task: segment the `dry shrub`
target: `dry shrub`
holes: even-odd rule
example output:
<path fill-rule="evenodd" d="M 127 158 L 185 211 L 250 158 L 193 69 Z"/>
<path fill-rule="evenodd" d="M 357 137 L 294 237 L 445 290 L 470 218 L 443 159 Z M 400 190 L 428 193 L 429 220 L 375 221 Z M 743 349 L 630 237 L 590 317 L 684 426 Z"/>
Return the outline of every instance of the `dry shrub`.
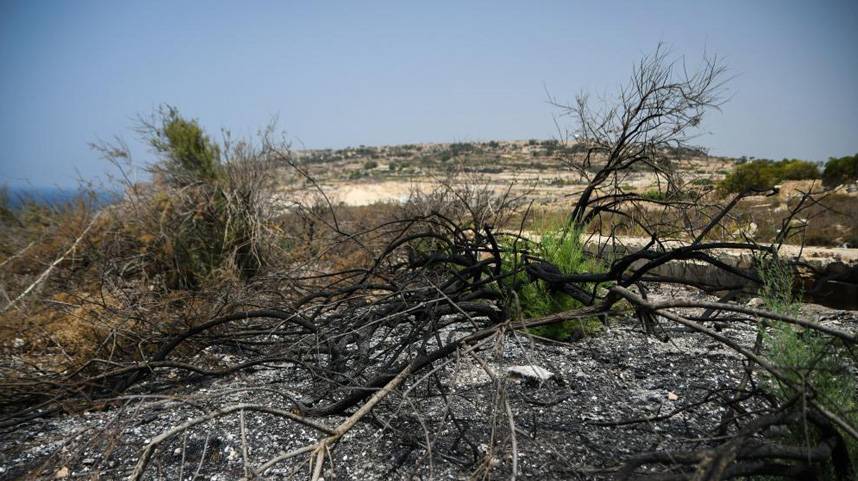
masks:
<path fill-rule="evenodd" d="M 126 191 L 128 198 L 117 221 L 117 228 L 124 231 L 117 253 L 139 252 L 138 267 L 151 279 L 156 279 L 168 288 L 197 288 L 210 279 L 227 271 L 245 280 L 256 274 L 265 263 L 267 237 L 265 231 L 271 218 L 267 171 L 276 148 L 265 135 L 258 146 L 244 140 L 232 145 L 228 139 L 222 147 L 211 141 L 194 120 L 185 120 L 174 108 L 161 109 L 155 121 L 144 123 L 143 136 L 154 148 L 160 160 L 149 167 L 154 183 L 146 188 L 128 184 Z M 125 148 L 101 147 L 115 160 L 131 156 Z"/>
<path fill-rule="evenodd" d="M 801 210 L 791 220 L 786 218 L 800 203 L 806 189 L 792 183 L 788 192 L 775 196 L 753 196 L 742 199 L 730 213 L 706 237 L 713 240 L 743 240 L 746 235 L 760 243 L 768 243 L 777 239 L 786 220 L 789 228 L 785 243 L 832 247 L 845 245 L 858 246 L 858 204 L 854 195 L 814 191 L 812 196 L 802 204 Z M 721 199 L 714 195 L 701 197 L 693 203 L 678 202 L 672 205 L 647 205 L 630 203 L 621 209 L 620 213 L 602 213 L 587 227 L 587 231 L 604 235 L 614 235 L 650 238 L 651 232 L 664 239 L 679 239 L 689 241 L 732 199 Z M 562 217 L 565 211 L 554 209 L 542 214 L 552 217 Z"/>
<path fill-rule="evenodd" d="M 487 226 L 507 226 L 524 205 L 529 192 L 517 193 L 512 192 L 514 181 L 501 188 L 491 184 L 487 178 L 460 170 L 443 179 L 438 179 L 434 188 L 427 192 L 417 187 L 413 188 L 407 200 L 403 204 L 399 214 L 400 218 L 423 217 L 439 214 L 467 228 L 479 230 Z"/>
<path fill-rule="evenodd" d="M 269 203 L 269 171 L 272 160 L 287 150 L 271 141 L 270 130 L 264 131 L 259 143 L 228 140 L 216 147 L 193 121 L 186 121 L 172 109 L 162 111 L 158 123 L 146 124 L 148 138 L 159 158 L 150 168 L 154 179 L 150 184 L 137 184 L 125 179 L 121 201 L 98 210 L 92 191 L 64 204 L 51 206 L 32 202 L 12 210 L 4 201 L 0 226 L 0 293 L 6 294 L 0 307 L 0 343 L 13 347 L 15 355 L 27 356 L 36 364 L 46 364 L 59 371 L 79 366 L 91 359 L 134 360 L 173 333 L 217 313 L 232 309 L 246 301 L 245 283 L 261 272 L 280 249 Z M 98 146 L 101 152 L 118 164 L 130 160 L 129 150 L 120 144 Z M 9 303 L 23 292 L 29 292 L 21 302 Z M 208 161 L 193 155 L 211 155 Z M 183 148 L 179 142 L 190 143 L 192 148 Z"/>

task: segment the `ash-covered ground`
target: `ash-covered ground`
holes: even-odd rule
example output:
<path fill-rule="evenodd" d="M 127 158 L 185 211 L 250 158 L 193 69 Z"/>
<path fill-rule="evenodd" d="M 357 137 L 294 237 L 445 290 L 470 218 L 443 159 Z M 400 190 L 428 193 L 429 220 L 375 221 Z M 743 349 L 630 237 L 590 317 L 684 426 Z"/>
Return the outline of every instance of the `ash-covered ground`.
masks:
<path fill-rule="evenodd" d="M 730 395 L 746 375 L 742 357 L 712 339 L 663 320 L 656 335 L 644 335 L 641 324 L 631 319 L 611 325 L 597 336 L 570 343 L 537 342 L 522 334 L 510 335 L 473 356 L 463 353 L 435 365 L 435 371 L 420 373 L 384 401 L 335 446 L 324 474 L 325 479 L 470 479 L 509 479 L 516 452 L 517 479 L 610 479 L 625 458 L 651 450 L 696 449 L 709 443 L 724 411 L 717 400 Z M 309 376 L 292 364 L 258 366 L 234 375 L 176 386 L 167 379 L 138 388 L 108 408 L 37 420 L 0 435 L 0 479 L 126 479 L 145 446 L 157 436 L 203 414 L 243 402 L 289 410 L 309 387 Z M 194 427 L 163 442 L 151 461 L 143 479 L 239 480 L 271 457 L 312 443 L 325 435 L 282 417 L 247 411 L 242 415 L 237 412 Z M 858 313 L 806 305 L 803 317 L 854 332 L 858 324 Z M 265 470 L 256 480 L 307 479 L 310 474 L 308 453 Z M 723 324 L 720 333 L 751 347 L 758 328 L 751 324 Z M 508 367 L 536 365 L 553 373 L 546 381 L 510 375 Z M 677 297 L 715 300 L 690 291 L 656 286 L 651 294 L 656 300 Z M 240 353 L 217 352 L 225 365 L 241 361 Z M 346 418 L 333 416 L 313 420 L 333 428 Z"/>

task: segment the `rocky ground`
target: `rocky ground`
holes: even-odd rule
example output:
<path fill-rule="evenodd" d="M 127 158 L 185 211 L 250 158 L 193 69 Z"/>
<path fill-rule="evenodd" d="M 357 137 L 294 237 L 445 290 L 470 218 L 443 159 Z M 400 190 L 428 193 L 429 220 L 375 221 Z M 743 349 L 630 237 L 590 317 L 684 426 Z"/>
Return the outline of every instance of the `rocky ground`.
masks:
<path fill-rule="evenodd" d="M 427 383 L 405 385 L 406 391 L 392 396 L 346 436 L 331 454 L 334 469 L 325 471 L 325 479 L 465 479 L 491 468 L 491 478 L 508 478 L 512 468 L 510 413 L 514 424 L 519 479 L 608 479 L 625 458 L 640 452 L 662 449 L 692 449 L 701 446 L 720 420 L 721 407 L 706 401 L 737 385 L 745 372 L 741 358 L 716 341 L 664 323 L 658 336 L 645 336 L 639 324 L 629 319 L 611 326 L 599 335 L 572 343 L 539 343 L 521 334 L 508 336 L 505 342 L 478 354 L 482 362 L 464 354 L 437 368 L 440 388 L 428 396 Z M 131 472 L 144 446 L 158 435 L 204 413 L 243 402 L 287 409 L 310 380 L 292 365 L 271 365 L 231 376 L 176 386 L 166 380 L 159 386 L 128 395 L 118 407 L 38 420 L 0 435 L 0 479 L 124 479 Z M 242 437 L 242 416 L 237 412 L 195 427 L 166 441 L 153 459 L 143 479 L 193 479 L 236 480 L 245 476 L 245 463 L 256 467 L 280 452 L 294 450 L 317 440 L 322 434 L 287 419 L 249 411 L 244 414 L 245 433 Z M 806 317 L 847 330 L 858 329 L 858 312 L 839 311 L 808 305 L 802 309 Z M 268 470 L 261 479 L 307 479 L 308 455 L 302 455 Z M 724 325 L 721 333 L 751 346 L 757 329 L 751 324 Z M 509 367 L 536 365 L 550 372 L 549 380 L 511 374 Z M 655 298 L 706 296 L 671 288 L 654 288 Z M 334 427 L 345 418 L 332 416 L 315 421 Z M 223 351 L 224 362 L 240 360 L 241 353 Z"/>
<path fill-rule="evenodd" d="M 571 155 L 584 155 L 574 143 L 562 144 L 554 140 L 534 140 L 500 141 L 351 147 L 337 150 L 301 150 L 293 152 L 309 174 L 338 202 L 353 206 L 369 205 L 378 202 L 397 202 L 407 198 L 414 189 L 421 189 L 428 192 L 437 187 L 438 181 L 455 174 L 457 178 L 470 177 L 467 181 L 484 185 L 500 195 L 508 191 L 515 196 L 524 196 L 540 204 L 569 203 L 570 192 L 580 191 L 588 181 L 567 165 Z M 688 181 L 701 178 L 714 184 L 735 166 L 736 159 L 706 155 L 699 150 L 677 153 L 680 176 Z M 288 198 L 305 189 L 303 177 L 288 167 L 273 172 L 273 178 L 278 179 L 281 196 Z M 657 186 L 657 179 L 650 172 L 628 172 L 623 178 L 624 188 L 642 192 Z"/>

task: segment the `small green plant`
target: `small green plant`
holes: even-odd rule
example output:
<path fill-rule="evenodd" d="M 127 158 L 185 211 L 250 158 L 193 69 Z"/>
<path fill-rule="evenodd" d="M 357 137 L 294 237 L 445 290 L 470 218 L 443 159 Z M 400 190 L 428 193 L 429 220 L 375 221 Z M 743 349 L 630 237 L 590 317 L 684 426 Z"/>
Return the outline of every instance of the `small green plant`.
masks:
<path fill-rule="evenodd" d="M 785 383 L 770 376 L 767 380 L 768 389 L 783 403 L 797 394 L 791 386 L 807 386 L 815 392 L 817 401 L 835 412 L 841 413 L 852 425 L 858 425 L 858 392 L 855 380 L 846 367 L 848 360 L 842 347 L 814 331 L 804 330 L 786 322 L 772 321 L 770 328 L 763 336 L 763 344 L 770 361 L 784 372 L 789 382 Z M 762 281 L 761 296 L 767 309 L 773 312 L 794 317 L 798 315 L 800 306 L 796 293 L 794 275 L 791 267 L 778 259 L 765 258 L 759 262 L 758 273 Z M 806 432 L 807 426 L 795 426 L 791 433 L 797 443 L 806 443 L 807 439 L 818 438 L 818 433 Z M 858 464 L 858 442 L 845 434 L 852 464 Z"/>
<path fill-rule="evenodd" d="M 556 267 L 563 274 L 568 275 L 584 272 L 594 272 L 600 269 L 598 261 L 587 256 L 581 241 L 580 230 L 574 229 L 566 231 L 561 227 L 543 225 L 538 231 L 540 238 L 534 245 L 535 249 L 530 254 Z M 553 289 L 542 280 L 530 280 L 525 272 L 520 272 L 507 278 L 507 284 L 515 293 L 517 310 L 524 319 L 539 317 L 580 307 L 580 303 L 568 295 Z M 601 329 L 601 322 L 595 318 L 571 320 L 556 324 L 533 328 L 528 331 L 535 335 L 558 340 L 565 340 L 575 335 L 593 335 Z M 520 267 L 524 261 L 521 252 L 512 252 L 504 255 L 503 264 L 508 273 Z"/>
<path fill-rule="evenodd" d="M 667 198 L 667 193 L 657 189 L 653 189 L 645 192 L 641 194 L 641 197 L 648 200 L 660 202 L 661 201 L 665 201 Z"/>
<path fill-rule="evenodd" d="M 793 316 L 798 314 L 800 304 L 796 299 L 796 295 L 794 291 L 794 275 L 790 266 L 776 258 L 767 258 L 758 259 L 758 274 L 762 282 L 760 294 L 766 308 L 771 311 L 776 313 Z"/>

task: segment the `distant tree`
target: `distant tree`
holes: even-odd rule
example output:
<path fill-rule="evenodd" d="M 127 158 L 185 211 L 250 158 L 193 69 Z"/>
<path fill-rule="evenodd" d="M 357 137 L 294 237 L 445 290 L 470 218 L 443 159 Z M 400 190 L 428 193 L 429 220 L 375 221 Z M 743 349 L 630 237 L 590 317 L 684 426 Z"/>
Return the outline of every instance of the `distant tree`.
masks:
<path fill-rule="evenodd" d="M 462 143 L 454 143 L 450 144 L 449 149 L 452 156 L 456 156 L 462 154 L 463 154 L 475 151 L 475 146 L 471 143 L 464 142 Z"/>
<path fill-rule="evenodd" d="M 775 166 L 778 171 L 778 174 L 782 180 L 797 180 L 820 179 L 820 174 L 819 169 L 817 164 L 812 162 L 796 159 L 784 159 Z"/>
<path fill-rule="evenodd" d="M 719 190 L 723 193 L 735 193 L 753 191 L 761 191 L 769 189 L 778 183 L 778 179 L 770 162 L 762 161 L 757 160 L 738 165 L 735 170 L 727 175 L 719 184 Z"/>
<path fill-rule="evenodd" d="M 735 170 L 726 176 L 719 184 L 719 190 L 723 193 L 737 193 L 755 190 L 765 190 L 769 189 L 785 180 L 807 180 L 820 178 L 820 173 L 817 165 L 812 162 L 795 159 L 785 159 L 775 162 L 768 160 L 756 160 L 738 165 Z"/>
<path fill-rule="evenodd" d="M 823 174 L 823 180 L 826 185 L 836 185 L 851 182 L 858 180 L 858 153 L 853 155 L 837 158 L 830 158 L 826 164 Z"/>

